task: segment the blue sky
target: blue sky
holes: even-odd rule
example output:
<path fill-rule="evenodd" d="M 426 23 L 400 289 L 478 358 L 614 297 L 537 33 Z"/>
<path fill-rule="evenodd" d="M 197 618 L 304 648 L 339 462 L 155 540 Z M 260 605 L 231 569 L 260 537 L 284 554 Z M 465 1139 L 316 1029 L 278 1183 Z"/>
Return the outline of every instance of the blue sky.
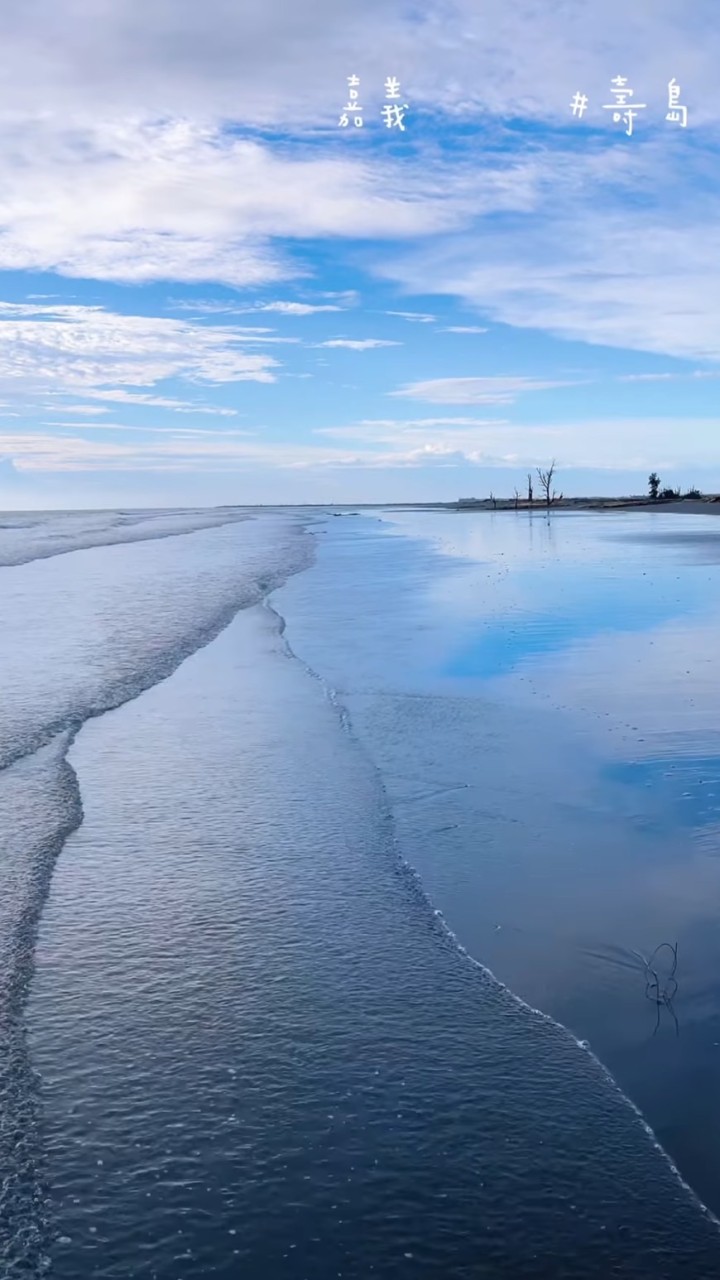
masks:
<path fill-rule="evenodd" d="M 93 0 L 12 0 L 5 9 L 0 67 L 0 504 L 10 507 L 417 500 L 513 493 L 530 468 L 558 459 L 558 487 L 567 494 L 643 492 L 651 468 L 669 483 L 720 491 L 720 87 L 720 33 L 713 1 L 579 0 L 387 4 L 369 0 L 354 10 L 323 0 L 302 7 L 285 0 Z M 640 108 L 630 138 L 604 107 L 615 76 L 624 75 Z M 364 127 L 338 128 L 351 74 L 359 77 Z M 406 130 L 384 127 L 386 77 L 399 78 Z M 666 120 L 671 77 L 689 111 L 687 128 Z M 573 118 L 569 103 L 577 90 L 590 98 L 584 118 Z"/>

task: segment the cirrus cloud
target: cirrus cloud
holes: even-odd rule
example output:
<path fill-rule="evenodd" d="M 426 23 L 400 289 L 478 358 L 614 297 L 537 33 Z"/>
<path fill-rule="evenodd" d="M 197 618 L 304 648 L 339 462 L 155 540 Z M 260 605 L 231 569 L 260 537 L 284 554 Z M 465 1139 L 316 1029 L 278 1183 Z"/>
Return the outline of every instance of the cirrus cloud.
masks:
<path fill-rule="evenodd" d="M 490 376 L 486 377 L 461 377 L 432 379 L 409 384 L 389 393 L 393 396 L 420 400 L 430 403 L 453 404 L 511 404 L 520 393 L 578 385 L 575 381 L 538 379 L 524 376 L 509 377 Z"/>
<path fill-rule="evenodd" d="M 322 348 L 343 348 L 356 351 L 363 351 L 382 347 L 397 346 L 402 345 L 399 341 L 376 339 L 378 338 L 362 339 L 358 340 L 354 339 L 339 338 L 324 341 L 313 345 Z"/>

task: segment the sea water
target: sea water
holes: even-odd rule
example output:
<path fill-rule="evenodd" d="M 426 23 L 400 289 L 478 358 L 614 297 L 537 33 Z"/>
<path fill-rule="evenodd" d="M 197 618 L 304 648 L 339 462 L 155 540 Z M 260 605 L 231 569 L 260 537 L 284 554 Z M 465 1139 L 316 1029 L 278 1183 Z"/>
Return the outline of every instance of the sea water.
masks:
<path fill-rule="evenodd" d="M 495 697 L 495 723 L 482 717 L 477 679 L 462 671 L 482 600 L 469 601 L 454 570 L 483 582 L 477 555 L 450 558 L 418 527 L 278 514 L 157 538 L 79 549 L 3 569 L 3 811 L 0 1059 L 3 1267 L 7 1275 L 120 1278 L 402 1276 L 712 1276 L 720 1263 L 718 1227 L 674 1171 L 635 1109 L 593 1055 L 557 1022 L 523 1003 L 468 955 L 470 941 L 441 887 L 452 883 L 451 858 L 468 893 L 483 888 L 465 848 L 502 861 L 500 828 L 471 830 L 481 804 L 457 766 L 473 745 L 487 754 L 475 772 L 498 782 L 505 751 L 508 805 L 522 761 L 513 726 L 528 743 L 538 725 L 520 699 Z M 578 757 L 579 795 L 566 780 L 567 805 L 577 808 L 607 785 Z M 532 822 L 536 838 L 553 813 L 551 752 L 564 738 L 545 738 L 545 807 Z M 502 924 L 491 877 L 475 910 Z M 440 644 L 453 594 L 460 610 L 450 653 Z M 490 739 L 463 740 L 469 704 Z M 440 828 L 466 825 L 468 845 L 442 844 Z M 429 855 L 439 839 L 446 871 L 434 881 Z M 526 870 L 521 840 L 508 853 Z M 427 681 L 431 654 L 441 683 Z M 460 738 L 448 753 L 452 718 Z"/>
<path fill-rule="evenodd" d="M 288 642 L 328 683 L 381 776 L 389 798 L 401 850 L 462 945 L 530 1004 L 550 1014 L 590 1045 L 641 1109 L 664 1145 L 705 1200 L 720 1211 L 720 884 L 720 674 L 716 660 L 720 618 L 720 522 L 716 517 L 631 513 L 566 513 L 387 513 L 382 517 L 333 519 L 318 532 L 319 557 L 310 572 L 292 580 L 274 599 L 288 619 Z"/>

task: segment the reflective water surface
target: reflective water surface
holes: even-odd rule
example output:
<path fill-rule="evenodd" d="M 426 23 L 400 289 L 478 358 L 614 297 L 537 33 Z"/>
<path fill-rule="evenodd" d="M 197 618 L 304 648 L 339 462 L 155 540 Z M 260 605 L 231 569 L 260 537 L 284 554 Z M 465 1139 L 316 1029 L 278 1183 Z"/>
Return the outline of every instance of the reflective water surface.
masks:
<path fill-rule="evenodd" d="M 705 1202 L 720 1210 L 720 670 L 720 518 L 650 513 L 553 513 L 551 518 L 505 513 L 389 513 L 380 520 L 336 519 L 318 539 L 320 554 L 314 567 L 275 595 L 292 647 L 335 688 L 387 788 L 403 852 L 463 945 L 522 997 L 585 1038 L 634 1101 Z"/>
<path fill-rule="evenodd" d="M 7 764 L 1 772 L 0 1012 L 0 1246 L 4 1275 L 73 1278 L 314 1277 L 713 1277 L 720 1268 L 720 1235 L 599 1062 L 557 1023 L 523 1005 L 460 948 L 455 938 L 527 1000 L 587 1037 L 653 1123 L 672 1113 L 683 1150 L 666 1123 L 661 1136 L 696 1186 L 693 1139 L 712 1167 L 712 1110 L 705 1107 L 700 1066 L 691 1098 L 686 1083 L 691 1047 L 699 1065 L 715 1010 L 711 969 L 699 977 L 714 940 L 713 796 L 677 776 L 701 758 L 709 780 L 711 671 L 697 638 L 714 623 L 699 574 L 714 575 L 713 562 L 685 563 L 685 550 L 616 542 L 619 522 L 553 530 L 415 516 L 311 521 L 315 560 L 303 516 L 281 514 L 128 544 L 98 546 L 0 570 L 12 622 L 12 683 L 0 717 Z M 619 603 L 623 578 L 650 568 L 667 599 L 652 625 L 569 636 L 579 556 Z M 677 994 L 657 1033 L 637 955 L 666 936 L 678 939 Z M 530 632 L 551 634 L 553 601 L 565 593 L 557 645 L 530 644 L 515 666 L 490 668 L 484 634 L 533 616 Z M 659 647 L 670 717 L 665 723 L 647 687 L 651 666 L 633 645 Z M 696 717 L 674 660 L 683 630 L 694 649 Z M 645 1053 L 645 1093 L 630 1077 Z"/>

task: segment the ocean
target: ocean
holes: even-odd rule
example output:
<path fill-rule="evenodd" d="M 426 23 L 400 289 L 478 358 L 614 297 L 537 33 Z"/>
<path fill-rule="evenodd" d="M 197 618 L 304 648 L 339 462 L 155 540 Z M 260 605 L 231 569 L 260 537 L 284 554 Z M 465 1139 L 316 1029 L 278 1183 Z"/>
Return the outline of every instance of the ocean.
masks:
<path fill-rule="evenodd" d="M 712 517 L 577 514 L 373 512 L 223 511 L 19 514 L 0 519 L 0 889 L 0 1256 L 5 1276 L 186 1280 L 201 1276 L 325 1280 L 331 1277 L 714 1277 L 720 1267 L 717 1070 L 718 827 L 716 646 L 720 527 Z"/>

